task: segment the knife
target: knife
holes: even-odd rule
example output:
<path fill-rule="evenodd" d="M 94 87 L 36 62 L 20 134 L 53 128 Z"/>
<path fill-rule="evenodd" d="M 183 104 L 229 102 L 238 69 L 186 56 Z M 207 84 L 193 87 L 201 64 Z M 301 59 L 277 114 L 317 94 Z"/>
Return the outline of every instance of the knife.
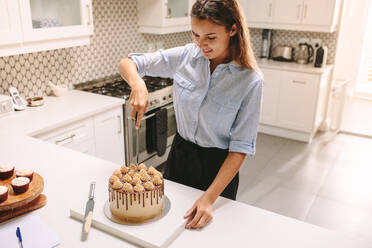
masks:
<path fill-rule="evenodd" d="M 94 198 L 95 182 L 91 182 L 90 187 L 89 195 L 88 200 L 86 204 L 84 219 L 82 230 L 82 235 L 81 239 L 84 241 L 86 240 L 91 226 L 92 220 L 93 211 L 94 207 Z"/>
<path fill-rule="evenodd" d="M 140 165 L 139 164 L 139 127 L 136 131 L 136 166 Z M 137 122 L 138 112 L 137 112 L 134 120 L 136 125 Z"/>

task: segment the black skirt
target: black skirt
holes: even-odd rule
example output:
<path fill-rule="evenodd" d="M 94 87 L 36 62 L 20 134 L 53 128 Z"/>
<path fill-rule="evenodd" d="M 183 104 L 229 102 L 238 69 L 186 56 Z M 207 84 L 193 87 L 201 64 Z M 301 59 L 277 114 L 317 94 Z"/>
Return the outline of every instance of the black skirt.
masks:
<path fill-rule="evenodd" d="M 174 138 L 168 158 L 164 174 L 164 178 L 179 183 L 199 189 L 204 191 L 207 190 L 217 175 L 220 168 L 228 155 L 228 150 L 217 148 L 207 148 L 198 146 L 198 145 L 184 139 L 177 133 Z M 220 195 L 235 201 L 238 188 L 239 180 L 239 174 L 238 172 Z"/>

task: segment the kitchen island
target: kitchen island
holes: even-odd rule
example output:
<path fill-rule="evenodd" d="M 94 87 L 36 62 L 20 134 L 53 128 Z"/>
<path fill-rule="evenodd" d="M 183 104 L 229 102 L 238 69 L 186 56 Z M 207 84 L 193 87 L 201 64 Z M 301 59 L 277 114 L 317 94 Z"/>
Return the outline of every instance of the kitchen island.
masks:
<path fill-rule="evenodd" d="M 69 217 L 69 212 L 73 203 L 82 202 L 81 208 L 83 212 L 88 195 L 90 181 L 96 181 L 96 195 L 107 195 L 107 180 L 112 173 L 119 165 L 46 142 L 22 135 L 16 136 L 0 135 L 0 164 L 11 164 L 18 168 L 32 168 L 44 178 L 44 193 L 47 197 L 47 204 L 36 212 L 61 239 L 60 247 L 72 248 L 77 247 L 108 247 L 112 248 L 121 247 L 137 247 L 119 238 L 96 229 L 92 228 L 89 234 L 88 240 L 84 242 L 80 241 L 82 223 Z M 332 231 L 283 216 L 245 204 L 220 197 L 215 205 L 214 220 L 202 230 L 181 230 L 169 247 L 244 247 L 267 248 L 271 247 L 302 248 L 324 247 L 363 248 L 371 247 L 371 245 L 345 236 Z M 186 212 L 190 205 L 200 193 L 200 191 L 165 180 L 165 192 L 177 189 L 184 198 L 182 202 L 173 203 L 173 207 L 182 208 Z M 154 230 L 154 232 L 174 232 L 178 227 L 168 226 L 167 230 Z M 182 215 L 178 221 L 182 223 Z M 97 208 L 93 211 L 103 211 Z"/>

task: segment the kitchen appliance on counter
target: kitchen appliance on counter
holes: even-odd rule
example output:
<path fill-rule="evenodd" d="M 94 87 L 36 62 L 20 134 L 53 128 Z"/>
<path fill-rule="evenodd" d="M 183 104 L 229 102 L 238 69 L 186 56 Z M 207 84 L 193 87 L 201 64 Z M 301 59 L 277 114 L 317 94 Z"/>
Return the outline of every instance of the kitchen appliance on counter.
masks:
<path fill-rule="evenodd" d="M 166 161 L 172 142 L 177 130 L 176 123 L 175 114 L 173 106 L 173 80 L 163 78 L 146 76 L 142 78 L 145 82 L 149 93 L 148 106 L 141 122 L 141 126 L 138 132 L 139 134 L 139 153 L 138 157 L 139 163 L 144 162 L 149 165 L 156 167 Z M 124 124 L 125 160 L 127 164 L 132 163 L 136 163 L 136 139 L 137 131 L 135 128 L 135 123 L 131 117 L 132 107 L 128 102 L 131 90 L 130 86 L 119 75 L 111 77 L 102 79 L 79 84 L 75 85 L 75 89 L 109 96 L 122 98 L 126 100 L 123 108 Z M 148 139 L 146 133 L 153 130 L 146 130 L 149 129 L 153 129 L 154 125 L 147 125 L 151 118 L 155 118 L 156 113 L 164 108 L 167 109 L 167 134 L 166 151 L 162 156 L 158 156 L 156 151 L 148 151 Z"/>
<path fill-rule="evenodd" d="M 311 62 L 314 54 L 314 50 L 312 46 L 309 44 L 305 42 L 306 43 L 300 43 L 297 48 L 296 51 L 296 63 L 301 64 L 307 64 Z"/>
<path fill-rule="evenodd" d="M 272 40 L 272 31 L 269 29 L 263 29 L 262 33 L 262 37 L 261 50 L 260 58 L 267 58 L 267 59 L 271 58 Z"/>
<path fill-rule="evenodd" d="M 290 46 L 283 46 L 279 45 L 274 48 L 272 52 L 272 59 L 276 61 L 292 62 L 293 61 L 294 53 L 294 48 Z"/>
<path fill-rule="evenodd" d="M 4 95 L 0 95 L 0 117 L 8 114 L 14 112 L 13 104 L 12 99 L 10 96 Z"/>
<path fill-rule="evenodd" d="M 317 68 L 324 67 L 326 65 L 328 50 L 328 48 L 324 46 L 320 46 L 319 44 L 316 44 L 315 47 L 314 68 L 315 67 L 319 67 Z"/>

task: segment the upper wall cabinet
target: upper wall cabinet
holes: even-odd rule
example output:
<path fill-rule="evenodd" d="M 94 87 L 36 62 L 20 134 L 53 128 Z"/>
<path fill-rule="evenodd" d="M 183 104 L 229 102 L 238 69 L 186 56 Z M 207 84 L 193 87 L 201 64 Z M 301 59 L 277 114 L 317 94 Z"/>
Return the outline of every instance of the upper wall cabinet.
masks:
<path fill-rule="evenodd" d="M 93 24 L 92 5 L 91 0 L 67 0 L 61 1 L 39 0 L 0 0 L 0 34 L 5 34 L 10 33 L 10 35 L 1 35 L 0 42 L 0 56 L 4 56 L 55 49 L 90 44 L 89 36 L 93 34 Z"/>
<path fill-rule="evenodd" d="M 20 21 L 17 15 L 11 13 L 18 13 L 18 2 L 13 0 L 0 0 L 0 47 L 4 45 L 15 44 L 20 44 L 22 40 L 22 34 L 20 25 Z"/>
<path fill-rule="evenodd" d="M 341 2 L 341 0 L 240 0 L 245 11 L 249 27 L 259 28 L 278 29 L 309 31 L 320 32 L 334 32 L 337 28 Z"/>
<path fill-rule="evenodd" d="M 144 0 L 137 0 L 138 19 L 139 31 L 140 33 L 163 34 L 181 32 L 187 31 L 191 30 L 190 17 L 190 11 L 193 4 L 196 0 L 150 0 L 152 1 Z"/>

